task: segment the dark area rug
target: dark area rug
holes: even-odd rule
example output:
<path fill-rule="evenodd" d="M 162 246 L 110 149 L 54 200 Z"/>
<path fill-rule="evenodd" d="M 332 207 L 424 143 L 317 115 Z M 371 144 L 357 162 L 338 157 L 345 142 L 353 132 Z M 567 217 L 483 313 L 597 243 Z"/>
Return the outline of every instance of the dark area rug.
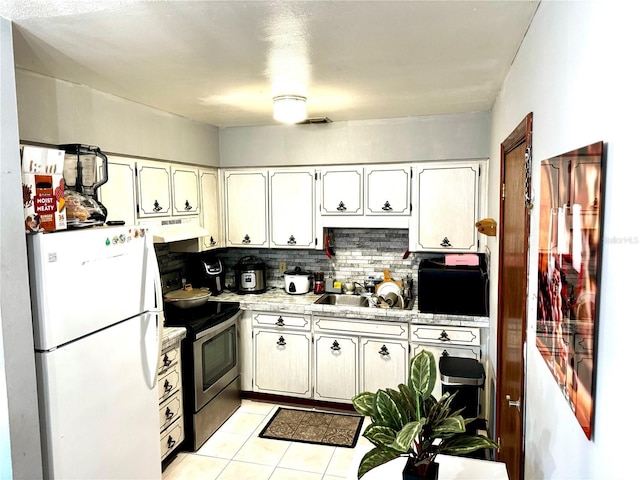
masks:
<path fill-rule="evenodd" d="M 340 414 L 310 410 L 289 409 L 280 407 L 272 417 L 267 425 L 258 436 L 265 438 L 333 446 L 353 448 L 357 443 L 364 417 L 359 415 Z"/>

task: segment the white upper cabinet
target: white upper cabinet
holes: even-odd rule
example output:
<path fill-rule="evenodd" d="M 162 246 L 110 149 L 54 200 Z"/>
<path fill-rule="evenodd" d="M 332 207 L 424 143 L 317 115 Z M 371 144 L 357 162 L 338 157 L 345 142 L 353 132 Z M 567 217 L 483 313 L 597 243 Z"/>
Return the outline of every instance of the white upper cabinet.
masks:
<path fill-rule="evenodd" d="M 342 216 L 363 215 L 364 211 L 363 204 L 364 183 L 363 178 L 363 167 L 352 166 L 350 167 L 336 167 L 321 170 L 320 177 L 320 214 L 324 216 L 331 216 L 338 215 Z"/>
<path fill-rule="evenodd" d="M 226 224 L 226 235 L 227 247 L 268 247 L 269 243 L 268 238 L 268 170 L 228 170 L 224 172 Z"/>
<path fill-rule="evenodd" d="M 172 210 L 173 215 L 195 215 L 199 214 L 199 209 L 200 201 L 198 172 L 197 168 L 181 166 L 171 166 L 171 174 L 173 199 Z"/>
<path fill-rule="evenodd" d="M 168 216 L 171 212 L 171 177 L 169 164 L 151 161 L 137 161 L 139 206 L 138 217 L 149 217 Z"/>
<path fill-rule="evenodd" d="M 439 162 L 415 166 L 414 179 L 414 200 L 416 211 L 412 218 L 410 230 L 410 242 L 412 251 L 477 251 L 479 247 L 478 234 L 475 225 L 480 213 L 481 161 L 472 161 L 468 162 Z"/>
<path fill-rule="evenodd" d="M 201 223 L 204 229 L 209 232 L 209 236 L 199 238 L 200 251 L 223 247 L 224 243 L 221 233 L 220 211 L 219 180 L 218 171 L 214 169 L 209 170 L 200 170 L 199 175 L 202 201 L 200 206 L 202 219 Z"/>
<path fill-rule="evenodd" d="M 107 221 L 124 221 L 126 225 L 134 225 L 136 222 L 136 179 L 135 174 L 136 160 L 122 157 L 108 156 L 108 181 L 97 190 L 99 201 L 104 205 L 107 210 Z"/>
<path fill-rule="evenodd" d="M 269 170 L 270 214 L 270 248 L 314 248 L 316 243 L 315 230 L 315 170 Z"/>
<path fill-rule="evenodd" d="M 411 212 L 411 191 L 410 187 L 411 175 L 411 167 L 402 165 L 394 166 L 384 165 L 386 166 L 373 166 L 365 168 L 366 200 L 365 215 L 404 216 L 408 216 Z"/>

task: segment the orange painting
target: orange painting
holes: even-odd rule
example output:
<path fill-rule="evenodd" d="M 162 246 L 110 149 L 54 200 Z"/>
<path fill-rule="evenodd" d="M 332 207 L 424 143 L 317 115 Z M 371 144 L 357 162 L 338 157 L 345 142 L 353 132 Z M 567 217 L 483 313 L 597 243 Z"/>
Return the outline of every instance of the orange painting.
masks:
<path fill-rule="evenodd" d="M 595 373 L 595 334 L 597 330 L 599 267 L 601 255 L 602 208 L 603 192 L 603 143 L 599 142 L 543 161 L 541 165 L 540 210 L 538 270 L 537 346 L 570 407 L 587 437 L 591 439 L 593 422 L 593 400 Z"/>

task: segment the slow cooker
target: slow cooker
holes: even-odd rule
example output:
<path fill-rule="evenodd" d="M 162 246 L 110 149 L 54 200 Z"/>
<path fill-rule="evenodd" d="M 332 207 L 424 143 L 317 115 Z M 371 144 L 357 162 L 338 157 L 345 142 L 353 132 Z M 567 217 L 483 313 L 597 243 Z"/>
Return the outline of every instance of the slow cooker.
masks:
<path fill-rule="evenodd" d="M 235 267 L 237 293 L 244 294 L 253 293 L 251 294 L 263 293 L 266 289 L 266 266 L 263 260 L 254 256 L 245 256 L 239 260 Z"/>
<path fill-rule="evenodd" d="M 284 288 L 287 293 L 292 294 L 306 294 L 311 290 L 312 284 L 312 273 L 309 271 L 305 271 L 298 267 L 284 272 Z"/>

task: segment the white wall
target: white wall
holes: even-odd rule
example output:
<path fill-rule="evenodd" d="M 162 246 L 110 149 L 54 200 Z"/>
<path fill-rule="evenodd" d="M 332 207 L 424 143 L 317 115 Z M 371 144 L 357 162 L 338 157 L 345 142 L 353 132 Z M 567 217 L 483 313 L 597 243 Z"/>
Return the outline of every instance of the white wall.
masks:
<path fill-rule="evenodd" d="M 21 141 L 51 144 L 80 143 L 98 146 L 107 152 L 209 166 L 219 166 L 218 128 L 136 103 L 88 87 L 16 69 L 20 137 Z"/>
<path fill-rule="evenodd" d="M 32 479 L 41 478 L 39 423 L 37 404 L 34 350 L 32 331 L 26 248 L 22 202 L 21 182 L 13 53 L 11 30 L 11 22 L 0 17 L 0 213 L 0 299 L 0 479 L 19 478 Z"/>
<path fill-rule="evenodd" d="M 487 158 L 489 154 L 489 140 L 490 116 L 488 112 L 471 113 L 357 121 L 336 122 L 327 124 L 265 126 L 220 128 L 221 166 L 254 166 L 317 165 L 367 163 L 388 163 L 456 159 L 468 159 Z"/>
<path fill-rule="evenodd" d="M 539 186 L 541 160 L 601 140 L 607 143 L 608 157 L 606 172 L 600 322 L 597 334 L 597 362 L 593 440 L 587 439 L 535 347 L 538 223 L 538 205 L 532 212 L 531 246 L 529 268 L 528 339 L 526 381 L 526 477 L 532 479 L 630 478 L 636 463 L 637 407 L 637 355 L 640 327 L 636 304 L 638 298 L 636 272 L 640 270 L 640 217 L 635 209 L 640 171 L 637 142 L 640 77 L 635 49 L 640 43 L 640 30 L 637 26 L 638 6 L 636 2 L 585 2 L 543 1 L 507 78 L 492 113 L 491 155 L 490 216 L 498 218 L 500 144 L 529 112 L 533 112 L 533 187 Z M 495 365 L 496 301 L 497 269 L 493 269 L 491 329 L 494 336 L 490 356 Z M 494 238 L 490 247 L 496 253 L 498 249 Z"/>

